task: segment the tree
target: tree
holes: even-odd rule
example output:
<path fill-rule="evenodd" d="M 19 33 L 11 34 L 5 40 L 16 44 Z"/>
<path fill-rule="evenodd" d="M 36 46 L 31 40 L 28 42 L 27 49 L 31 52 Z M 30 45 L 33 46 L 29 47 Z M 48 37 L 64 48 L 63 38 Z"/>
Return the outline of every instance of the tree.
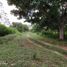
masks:
<path fill-rule="evenodd" d="M 29 30 L 28 26 L 21 23 L 13 22 L 11 26 L 11 27 L 16 29 L 20 32 L 24 32 Z"/>
<path fill-rule="evenodd" d="M 46 26 L 49 28 L 53 29 L 57 29 L 59 32 L 59 39 L 62 40 L 64 39 L 64 27 L 66 23 L 67 25 L 66 21 L 67 17 L 67 0 L 25 0 L 27 1 L 23 0 L 8 0 L 8 4 L 12 5 L 13 4 L 19 9 L 17 10 L 13 10 L 11 11 L 15 14 L 13 15 L 19 15 L 19 18 L 22 18 L 22 16 L 26 18 L 27 20 L 28 21 L 34 24 L 35 23 L 41 27 L 39 28 L 42 28 Z"/>

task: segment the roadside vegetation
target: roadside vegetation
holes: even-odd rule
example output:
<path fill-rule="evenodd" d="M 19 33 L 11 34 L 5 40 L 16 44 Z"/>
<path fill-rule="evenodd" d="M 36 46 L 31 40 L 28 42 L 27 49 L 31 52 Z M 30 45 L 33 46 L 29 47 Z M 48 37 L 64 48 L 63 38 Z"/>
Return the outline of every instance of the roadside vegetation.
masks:
<path fill-rule="evenodd" d="M 5 33 L 10 31 L 10 33 L 8 34 L 6 34 L 0 37 L 0 66 L 3 67 L 66 67 L 67 65 L 67 56 L 66 58 L 67 54 L 67 51 L 62 49 L 62 48 L 52 45 L 48 45 L 43 42 L 45 38 L 39 33 L 28 32 L 29 31 L 27 30 L 26 30 L 27 32 L 24 31 L 23 32 L 19 32 L 16 28 L 17 27 L 13 27 L 12 29 L 12 26 L 8 27 L 7 27 L 3 25 L 2 25 L 0 29 L 3 31 L 1 31 L 3 34 L 4 29 L 9 29 L 9 31 L 6 30 Z M 14 31 L 13 30 L 18 32 L 15 32 L 11 33 L 11 31 Z M 3 27 L 5 28 L 2 28 Z"/>
<path fill-rule="evenodd" d="M 29 29 L 27 25 L 21 23 L 13 22 L 11 26 L 9 27 L 11 27 L 18 30 L 20 33 L 24 32 L 29 31 Z"/>
<path fill-rule="evenodd" d="M 28 26 L 26 25 L 21 24 L 23 23 L 13 23 L 12 25 L 8 27 L 2 24 L 0 24 L 0 36 L 3 36 L 11 34 L 22 34 L 20 33 L 25 32 L 29 30 Z"/>
<path fill-rule="evenodd" d="M 8 27 L 4 26 L 6 25 L 0 24 L 0 36 L 4 36 L 10 34 L 20 33 L 15 29 L 10 27 Z"/>
<path fill-rule="evenodd" d="M 25 18 L 24 19 L 26 20 L 23 22 L 27 22 L 31 23 L 32 27 L 30 27 L 19 22 L 12 22 L 12 24 L 8 27 L 2 24 L 0 24 L 0 67 L 67 67 L 67 0 L 7 0 L 7 3 L 10 5 L 14 5 L 17 9 L 10 10 L 12 11 L 10 12 L 19 19 Z"/>
<path fill-rule="evenodd" d="M 37 43 L 29 39 L 30 38 L 34 37 L 32 38 L 36 39 L 38 36 L 39 38 L 41 37 L 33 33 L 28 32 L 30 33 L 23 33 L 22 35 L 18 35 L 14 34 L 16 35 L 13 34 L 2 37 L 0 37 L 0 66 L 3 67 L 66 67 L 67 65 L 67 60 L 62 53 L 54 51 L 55 50 L 49 49 L 47 47 L 43 47 L 40 43 L 40 45 Z"/>
<path fill-rule="evenodd" d="M 35 25 L 34 24 L 31 30 L 31 32 L 35 33 L 41 36 L 42 37 L 42 41 L 52 44 L 58 46 L 67 46 L 67 31 L 65 27 L 65 31 L 64 35 L 65 39 L 63 40 L 58 39 L 59 35 L 58 31 L 57 30 L 45 29 L 40 30 L 40 28 Z"/>

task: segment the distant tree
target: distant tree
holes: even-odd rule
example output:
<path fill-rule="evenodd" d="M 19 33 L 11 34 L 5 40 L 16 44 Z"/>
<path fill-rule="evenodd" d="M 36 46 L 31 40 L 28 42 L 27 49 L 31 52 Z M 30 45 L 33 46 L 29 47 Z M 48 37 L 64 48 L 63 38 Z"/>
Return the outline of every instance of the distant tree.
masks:
<path fill-rule="evenodd" d="M 27 25 L 23 24 L 23 28 L 24 32 L 29 31 L 29 27 Z"/>
<path fill-rule="evenodd" d="M 24 32 L 29 30 L 27 25 L 25 25 L 21 23 L 13 22 L 11 26 L 12 27 L 16 29 L 20 32 Z"/>

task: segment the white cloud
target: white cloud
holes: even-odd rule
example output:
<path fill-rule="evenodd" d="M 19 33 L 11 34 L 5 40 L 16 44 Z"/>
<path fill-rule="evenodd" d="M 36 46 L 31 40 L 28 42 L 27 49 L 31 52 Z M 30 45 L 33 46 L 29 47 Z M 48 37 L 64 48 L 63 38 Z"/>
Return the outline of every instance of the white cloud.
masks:
<path fill-rule="evenodd" d="M 3 9 L 7 15 L 7 17 L 8 17 L 9 21 L 11 21 L 11 22 L 22 22 L 22 23 L 24 22 L 24 19 L 18 20 L 17 17 L 14 16 L 10 13 L 10 11 L 17 8 L 13 5 L 13 6 L 10 6 L 7 4 L 7 0 L 0 0 L 0 2 L 2 2 L 3 3 Z M 31 24 L 26 22 L 26 24 Z M 24 24 L 25 24 L 25 23 Z"/>

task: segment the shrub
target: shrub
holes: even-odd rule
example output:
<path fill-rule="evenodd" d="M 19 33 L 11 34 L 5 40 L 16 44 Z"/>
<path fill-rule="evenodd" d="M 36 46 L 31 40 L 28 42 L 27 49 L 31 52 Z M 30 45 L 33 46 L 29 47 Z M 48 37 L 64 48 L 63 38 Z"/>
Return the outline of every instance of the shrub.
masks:
<path fill-rule="evenodd" d="M 58 32 L 54 31 L 50 30 L 52 31 L 43 31 L 42 30 L 41 35 L 45 36 L 49 38 L 56 39 L 58 38 Z"/>
<path fill-rule="evenodd" d="M 10 34 L 16 33 L 19 32 L 15 29 L 8 27 L 7 27 L 4 25 L 0 24 L 0 36 L 4 36 Z"/>

